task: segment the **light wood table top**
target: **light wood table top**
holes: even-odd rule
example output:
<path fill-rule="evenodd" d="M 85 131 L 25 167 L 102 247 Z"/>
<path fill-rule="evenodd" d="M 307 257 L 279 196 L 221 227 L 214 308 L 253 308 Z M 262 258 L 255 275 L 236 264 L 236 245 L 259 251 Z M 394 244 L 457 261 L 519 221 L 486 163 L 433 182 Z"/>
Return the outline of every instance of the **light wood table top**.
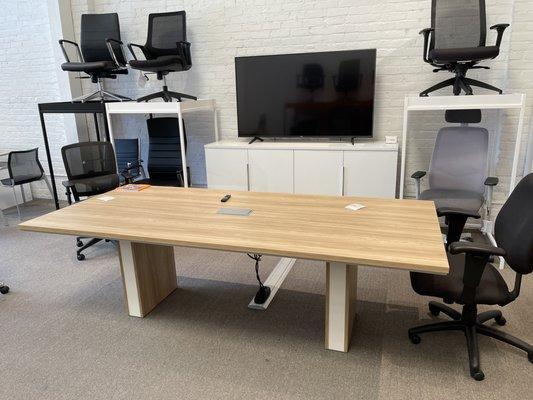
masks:
<path fill-rule="evenodd" d="M 437 216 L 433 202 L 425 201 L 262 193 L 183 188 L 151 187 L 137 193 L 118 189 L 107 194 L 115 199 L 105 202 L 95 197 L 20 224 L 22 230 L 125 240 L 134 242 L 192 247 L 264 254 L 296 258 L 348 263 L 447 274 L 449 270 Z M 216 213 L 222 207 L 249 208 L 254 211 L 247 217 L 221 215 Z M 366 208 L 355 211 L 344 209 L 350 203 L 362 203 Z M 229 192 L 233 197 L 226 203 L 221 203 L 220 198 Z"/>

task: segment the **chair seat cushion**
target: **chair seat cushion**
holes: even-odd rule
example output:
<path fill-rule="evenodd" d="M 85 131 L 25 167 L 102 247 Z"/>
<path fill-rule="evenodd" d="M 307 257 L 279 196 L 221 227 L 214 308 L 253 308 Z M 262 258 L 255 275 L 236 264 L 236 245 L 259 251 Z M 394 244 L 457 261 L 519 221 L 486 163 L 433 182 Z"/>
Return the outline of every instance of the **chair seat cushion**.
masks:
<path fill-rule="evenodd" d="M 438 63 L 456 62 L 465 61 L 479 61 L 493 58 L 499 56 L 499 47 L 495 46 L 479 46 L 481 47 L 463 48 L 434 49 L 429 52 L 429 59 Z"/>
<path fill-rule="evenodd" d="M 167 55 L 165 56 L 161 56 L 154 59 L 146 60 L 132 60 L 128 63 L 131 67 L 138 70 L 154 72 L 165 71 L 179 71 L 184 70 L 181 57 L 174 55 Z"/>
<path fill-rule="evenodd" d="M 434 189 L 430 189 L 422 192 L 419 198 L 422 200 L 433 200 L 437 209 L 442 207 L 459 208 L 475 212 L 479 211 L 479 210 L 483 204 L 484 200 L 483 196 L 477 192 L 462 190 Z"/>
<path fill-rule="evenodd" d="M 414 272 L 411 272 L 411 283 L 413 288 L 418 295 L 436 297 L 462 304 L 463 279 L 465 264 L 465 254 L 452 255 L 448 254 L 448 260 L 451 272 L 447 275 L 438 275 Z M 508 302 L 508 298 L 509 289 L 504 279 L 495 267 L 490 264 L 487 264 L 484 271 L 476 293 L 475 303 L 480 304 L 493 305 L 495 304 L 504 305 Z"/>
<path fill-rule="evenodd" d="M 68 62 L 61 65 L 62 70 L 66 71 L 77 72 L 84 72 L 105 71 L 112 71 L 116 69 L 116 67 L 114 63 L 110 61 L 99 61 L 97 62 Z"/>

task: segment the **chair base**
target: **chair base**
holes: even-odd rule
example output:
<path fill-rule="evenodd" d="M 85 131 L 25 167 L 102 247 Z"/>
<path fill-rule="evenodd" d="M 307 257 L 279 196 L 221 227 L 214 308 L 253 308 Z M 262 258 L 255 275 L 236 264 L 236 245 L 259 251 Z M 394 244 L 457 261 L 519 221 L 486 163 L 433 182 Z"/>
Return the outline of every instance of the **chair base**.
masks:
<path fill-rule="evenodd" d="M 471 66 L 463 64 L 455 64 L 449 71 L 455 73 L 455 77 L 441 82 L 427 89 L 420 93 L 420 97 L 427 97 L 430 93 L 449 86 L 453 86 L 453 95 L 460 95 L 463 90 L 466 95 L 473 95 L 473 90 L 471 86 L 478 87 L 497 92 L 497 93 L 502 94 L 502 90 L 487 83 L 466 77 L 466 73 Z M 436 69 L 435 72 L 447 69 Z"/>
<path fill-rule="evenodd" d="M 190 95 L 182 93 L 177 92 L 169 91 L 167 86 L 163 86 L 163 90 L 162 91 L 150 94 L 137 99 L 137 102 L 147 102 L 151 100 L 161 98 L 165 102 L 172 102 L 174 99 L 178 101 L 182 101 L 182 99 L 186 99 L 197 100 L 197 97 Z"/>
<path fill-rule="evenodd" d="M 81 96 L 72 100 L 72 102 L 80 102 L 84 103 L 90 101 L 97 101 L 101 102 L 106 101 L 130 101 L 133 99 L 121 95 L 105 91 L 106 90 L 99 90 L 87 95 Z"/>
<path fill-rule="evenodd" d="M 480 366 L 479 352 L 477 334 L 481 334 L 502 341 L 527 352 L 529 361 L 533 363 L 533 347 L 529 344 L 513 336 L 483 324 L 488 321 L 494 319 L 497 324 L 501 325 L 505 325 L 506 321 L 500 310 L 493 310 L 477 314 L 476 306 L 468 305 L 463 306 L 463 312 L 461 313 L 443 304 L 432 301 L 429 304 L 429 309 L 432 315 L 437 316 L 442 312 L 454 320 L 429 324 L 409 329 L 408 336 L 412 343 L 419 344 L 421 341 L 419 334 L 428 332 L 451 331 L 463 331 L 466 337 L 469 358 L 470 374 L 474 379 L 479 381 L 483 380 L 485 376 Z"/>
<path fill-rule="evenodd" d="M 102 240 L 102 239 L 97 238 L 93 238 L 88 241 L 85 245 L 82 241 L 83 237 L 77 237 L 76 239 L 76 243 L 78 248 L 77 253 L 77 257 L 78 261 L 82 261 L 85 260 L 85 256 L 82 252 L 88 248 L 96 244 Z"/>

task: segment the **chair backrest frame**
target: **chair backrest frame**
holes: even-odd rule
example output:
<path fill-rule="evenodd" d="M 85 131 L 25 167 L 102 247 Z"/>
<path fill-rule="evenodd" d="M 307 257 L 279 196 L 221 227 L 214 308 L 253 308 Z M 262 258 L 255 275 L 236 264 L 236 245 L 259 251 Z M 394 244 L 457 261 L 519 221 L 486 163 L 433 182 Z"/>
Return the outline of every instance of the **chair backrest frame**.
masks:
<path fill-rule="evenodd" d="M 7 165 L 9 177 L 15 185 L 18 185 L 40 180 L 43 176 L 44 172 L 42 165 L 39 160 L 38 155 L 38 148 L 33 148 L 33 149 L 17 151 L 11 151 L 8 155 L 8 160 Z M 21 166 L 17 164 L 17 159 L 19 155 L 29 155 L 31 156 L 29 160 L 32 164 L 31 166 L 33 170 L 24 175 L 17 171 L 16 170 Z"/>
<path fill-rule="evenodd" d="M 106 40 L 109 39 L 121 40 L 119 18 L 117 13 L 109 13 L 105 14 L 82 14 L 81 19 L 81 24 L 80 45 L 82 54 L 85 62 L 108 61 L 114 62 L 113 58 L 108 48 Z M 111 44 L 118 62 L 122 65 L 126 64 L 123 53 L 118 43 Z"/>
<path fill-rule="evenodd" d="M 186 11 L 176 11 L 178 12 L 154 13 L 148 15 L 148 30 L 146 43 L 143 49 L 144 54 L 147 59 L 154 59 L 161 56 L 170 55 L 175 55 L 179 54 L 177 43 L 182 41 L 187 42 L 186 25 Z M 162 35 L 160 30 L 165 28 L 172 27 L 174 21 L 176 24 L 176 30 L 168 29 Z"/>

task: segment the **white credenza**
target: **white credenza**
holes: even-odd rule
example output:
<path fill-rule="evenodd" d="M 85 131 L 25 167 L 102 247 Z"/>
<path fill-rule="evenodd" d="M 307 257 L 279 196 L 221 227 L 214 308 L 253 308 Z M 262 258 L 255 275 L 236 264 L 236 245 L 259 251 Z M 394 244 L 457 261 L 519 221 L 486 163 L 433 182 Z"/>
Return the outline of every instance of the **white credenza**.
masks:
<path fill-rule="evenodd" d="M 398 145 L 372 141 L 353 144 L 342 142 L 256 142 L 252 144 L 239 140 L 224 140 L 205 145 L 207 180 L 209 188 L 287 193 L 335 195 L 394 198 L 396 194 L 396 188 L 398 157 Z"/>

